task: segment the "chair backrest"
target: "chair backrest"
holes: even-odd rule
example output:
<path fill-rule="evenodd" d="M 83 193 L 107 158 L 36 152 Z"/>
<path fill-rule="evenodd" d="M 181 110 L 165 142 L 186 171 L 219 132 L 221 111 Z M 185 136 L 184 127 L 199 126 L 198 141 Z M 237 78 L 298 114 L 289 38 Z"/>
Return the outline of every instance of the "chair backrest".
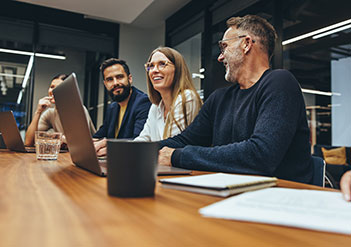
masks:
<path fill-rule="evenodd" d="M 322 158 L 314 156 L 312 156 L 313 166 L 313 182 L 312 180 L 313 185 L 322 186 L 320 187 L 325 187 L 325 172 L 326 166 L 325 162 Z"/>
<path fill-rule="evenodd" d="M 341 146 L 337 146 L 323 145 L 317 144 L 313 146 L 313 155 L 316 156 L 323 158 L 323 153 L 321 149 L 323 146 L 326 149 L 330 150 L 331 149 L 338 148 Z M 347 164 L 351 164 L 351 147 L 346 147 L 346 162 Z"/>

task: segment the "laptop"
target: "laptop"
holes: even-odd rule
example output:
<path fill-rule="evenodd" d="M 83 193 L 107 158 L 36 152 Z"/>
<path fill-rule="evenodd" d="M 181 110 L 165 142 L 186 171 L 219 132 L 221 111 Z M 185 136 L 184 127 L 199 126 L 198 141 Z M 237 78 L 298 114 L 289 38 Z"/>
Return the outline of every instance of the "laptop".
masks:
<path fill-rule="evenodd" d="M 21 152 L 35 153 L 35 147 L 25 147 L 25 146 L 21 137 L 12 111 L 9 111 L 5 112 L 0 112 L 0 132 L 2 133 L 2 137 L 7 149 L 14 151 Z"/>
<path fill-rule="evenodd" d="M 64 131 L 72 161 L 77 166 L 98 175 L 103 176 L 107 176 L 107 164 L 106 159 L 102 159 L 97 157 L 93 143 L 91 134 L 89 130 L 88 123 L 84 110 L 75 73 L 73 73 L 61 83 L 53 90 L 56 106 Z M 190 174 L 192 171 L 179 168 L 159 165 L 158 168 L 158 175 L 177 175 Z"/>

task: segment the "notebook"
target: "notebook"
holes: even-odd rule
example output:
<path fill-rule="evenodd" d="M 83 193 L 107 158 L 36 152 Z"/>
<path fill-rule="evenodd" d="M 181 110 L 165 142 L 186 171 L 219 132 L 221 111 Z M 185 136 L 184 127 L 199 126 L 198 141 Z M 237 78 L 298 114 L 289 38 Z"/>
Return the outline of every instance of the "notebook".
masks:
<path fill-rule="evenodd" d="M 162 183 L 162 187 L 193 192 L 218 196 L 225 197 L 235 194 L 274 186 L 277 182 L 277 178 L 271 177 L 252 176 L 228 174 L 220 173 L 210 174 L 187 177 L 176 178 L 162 179 L 159 181 Z"/>
<path fill-rule="evenodd" d="M 0 112 L 0 131 L 2 134 L 3 140 L 6 146 L 9 150 L 20 152 L 28 152 L 32 153 L 35 152 L 35 147 L 25 147 L 25 146 L 21 137 L 13 114 L 11 110 L 6 112 Z"/>
<path fill-rule="evenodd" d="M 73 73 L 53 90 L 56 106 L 65 134 L 69 151 L 74 164 L 79 167 L 101 176 L 107 176 L 107 164 L 106 159 L 102 159 L 97 157 L 93 143 L 91 134 L 89 130 L 88 123 L 85 115 L 81 98 L 75 73 Z M 165 166 L 158 166 L 158 175 L 167 175 L 190 174 L 192 171 L 183 169 Z"/>

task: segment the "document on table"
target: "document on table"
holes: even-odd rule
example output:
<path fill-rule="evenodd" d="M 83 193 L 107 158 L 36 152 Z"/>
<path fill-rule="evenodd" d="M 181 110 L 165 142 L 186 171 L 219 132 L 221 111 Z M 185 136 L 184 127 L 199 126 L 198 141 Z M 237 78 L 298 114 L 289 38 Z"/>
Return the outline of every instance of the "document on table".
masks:
<path fill-rule="evenodd" d="M 343 200 L 341 193 L 337 192 L 280 188 L 270 188 L 257 191 L 247 192 L 237 196 L 234 196 L 200 209 L 199 211 L 203 216 L 235 220 L 255 222 L 279 225 L 331 232 L 346 234 L 351 234 L 351 203 Z"/>

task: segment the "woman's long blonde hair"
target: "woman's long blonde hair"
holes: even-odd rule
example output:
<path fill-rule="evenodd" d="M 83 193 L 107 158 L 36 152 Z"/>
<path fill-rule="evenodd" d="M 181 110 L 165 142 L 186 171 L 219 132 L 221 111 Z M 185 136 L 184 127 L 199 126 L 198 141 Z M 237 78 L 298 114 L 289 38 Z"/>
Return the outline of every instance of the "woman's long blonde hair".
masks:
<path fill-rule="evenodd" d="M 173 64 L 175 68 L 173 81 L 172 84 L 172 102 L 166 122 L 163 137 L 165 139 L 171 136 L 172 126 L 174 122 L 181 132 L 184 130 L 176 120 L 174 116 L 174 108 L 175 102 L 178 96 L 181 95 L 182 101 L 182 111 L 184 115 L 185 123 L 185 128 L 189 125 L 193 119 L 188 119 L 187 115 L 186 102 L 185 90 L 191 90 L 196 96 L 197 106 L 196 112 L 196 116 L 202 105 L 202 101 L 199 96 L 193 84 L 189 70 L 182 55 L 174 49 L 167 47 L 159 47 L 151 52 L 147 62 L 150 62 L 152 57 L 156 52 L 160 52 L 166 56 Z M 162 99 L 160 93 L 154 89 L 153 85 L 150 79 L 148 72 L 146 72 L 148 91 L 149 98 L 152 103 L 158 105 Z"/>

